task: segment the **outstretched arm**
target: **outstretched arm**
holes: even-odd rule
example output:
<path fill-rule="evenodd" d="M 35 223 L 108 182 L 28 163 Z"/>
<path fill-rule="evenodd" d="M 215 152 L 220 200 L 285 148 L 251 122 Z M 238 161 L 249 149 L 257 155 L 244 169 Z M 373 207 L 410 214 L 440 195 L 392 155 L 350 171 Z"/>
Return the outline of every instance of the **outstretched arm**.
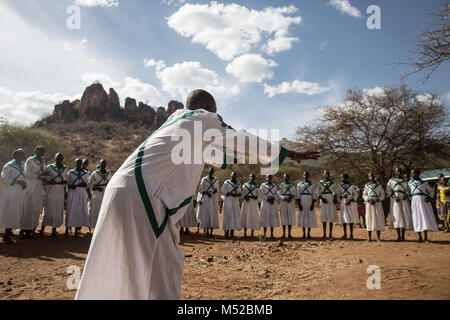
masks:
<path fill-rule="evenodd" d="M 303 160 L 317 160 L 322 156 L 320 152 L 321 151 L 308 151 L 304 153 L 297 152 L 293 151 L 288 151 L 287 157 L 288 157 L 294 160 L 300 164 Z"/>

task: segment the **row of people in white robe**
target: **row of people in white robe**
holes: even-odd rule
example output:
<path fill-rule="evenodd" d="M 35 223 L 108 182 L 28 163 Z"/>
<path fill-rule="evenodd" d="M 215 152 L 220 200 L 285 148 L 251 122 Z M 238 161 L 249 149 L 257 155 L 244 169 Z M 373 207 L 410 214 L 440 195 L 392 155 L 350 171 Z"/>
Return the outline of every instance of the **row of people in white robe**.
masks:
<path fill-rule="evenodd" d="M 268 227 L 275 228 L 281 225 L 296 225 L 302 228 L 317 228 L 317 220 L 314 207 L 318 200 L 320 205 L 320 222 L 335 223 L 339 222 L 338 212 L 333 201 L 335 196 L 340 200 L 341 224 L 354 224 L 359 223 L 356 200 L 360 190 L 354 185 L 321 180 L 317 186 L 311 182 L 300 181 L 297 185 L 282 183 L 278 188 L 275 184 L 263 183 L 261 186 L 248 182 L 243 185 L 227 180 L 220 191 L 225 196 L 224 207 L 223 230 L 239 230 L 243 228 L 255 230 Z M 385 229 L 385 220 L 382 202 L 386 196 L 391 198 L 391 228 L 401 228 L 418 232 L 429 231 L 437 231 L 437 224 L 432 211 L 431 202 L 426 202 L 425 198 L 432 198 L 434 192 L 427 182 L 412 180 L 408 182 L 402 179 L 393 178 L 387 183 L 386 194 L 381 184 L 366 184 L 363 193 L 363 198 L 366 203 L 366 225 L 368 231 L 380 231 Z M 186 214 L 179 222 L 179 227 L 196 227 L 199 223 L 201 228 L 219 228 L 218 200 L 219 194 L 219 182 L 217 178 L 206 177 L 201 180 L 197 200 L 199 204 L 196 212 L 192 202 Z M 230 196 L 232 192 L 241 193 L 241 198 L 245 199 L 239 207 L 239 197 Z M 299 199 L 301 206 L 296 217 L 295 199 Z M 274 198 L 280 202 L 279 210 L 277 202 L 271 203 L 268 198 Z M 375 199 L 374 206 L 370 202 L 371 198 Z M 258 200 L 261 199 L 261 206 L 259 211 Z M 318 199 L 320 194 L 321 199 L 326 199 L 327 203 Z M 203 194 L 210 191 L 211 197 Z"/>
<path fill-rule="evenodd" d="M 67 214 L 65 223 L 66 227 L 95 227 L 102 202 L 103 194 L 98 188 L 106 188 L 108 182 L 111 178 L 111 172 L 101 173 L 99 169 L 91 174 L 85 170 L 77 171 L 76 169 L 70 170 L 64 164 L 61 168 L 55 164 L 45 165 L 45 160 L 30 156 L 25 163 L 18 163 L 14 160 L 7 163 L 2 170 L 1 177 L 3 186 L 0 195 L 0 229 L 9 229 L 33 230 L 38 226 L 41 213 L 43 213 L 42 226 L 58 227 L 63 225 L 64 215 L 66 183 L 75 186 L 75 189 L 68 189 L 67 200 Z M 90 202 L 85 187 L 76 187 L 84 183 L 93 190 Z M 23 180 L 27 185 L 26 190 L 14 182 Z M 42 177 L 43 172 L 49 172 L 45 179 L 51 183 L 44 185 Z"/>

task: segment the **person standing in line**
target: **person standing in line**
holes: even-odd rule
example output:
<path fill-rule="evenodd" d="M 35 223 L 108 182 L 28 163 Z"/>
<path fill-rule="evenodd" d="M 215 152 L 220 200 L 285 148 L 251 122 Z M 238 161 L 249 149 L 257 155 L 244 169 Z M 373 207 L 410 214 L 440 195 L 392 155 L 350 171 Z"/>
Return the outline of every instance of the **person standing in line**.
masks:
<path fill-rule="evenodd" d="M 258 204 L 259 192 L 260 187 L 256 182 L 256 175 L 252 173 L 248 182 L 243 185 L 242 190 L 242 196 L 243 200 L 241 211 L 241 225 L 244 229 L 244 237 L 247 237 L 247 229 L 251 229 L 251 236 L 253 239 L 255 230 L 259 230 L 261 226 L 260 221 L 260 216 Z"/>
<path fill-rule="evenodd" d="M 90 175 L 89 179 L 88 184 L 89 189 L 92 190 L 91 199 L 88 204 L 89 224 L 89 233 L 91 233 L 92 229 L 95 229 L 97 222 L 103 198 L 104 192 L 108 184 L 112 177 L 112 173 L 107 170 L 107 161 L 103 159 L 100 162 L 100 167 Z"/>
<path fill-rule="evenodd" d="M 341 211 L 341 223 L 343 226 L 344 235 L 343 235 L 342 239 L 347 239 L 347 225 L 349 225 L 350 233 L 350 239 L 354 240 L 353 234 L 353 230 L 354 224 L 357 224 L 359 220 L 356 201 L 357 197 L 357 192 L 356 187 L 350 182 L 349 174 L 345 173 L 341 175 L 342 182 L 339 186 L 340 207 Z"/>
<path fill-rule="evenodd" d="M 314 183 L 310 181 L 310 172 L 303 172 L 303 180 L 298 183 L 297 188 L 297 195 L 299 210 L 297 222 L 297 226 L 303 228 L 303 239 L 311 239 L 311 228 L 317 228 L 317 219 L 315 211 L 316 195 L 316 188 Z M 307 235 L 305 234 L 307 229 Z"/>
<path fill-rule="evenodd" d="M 260 189 L 260 193 L 262 198 L 261 211 L 261 225 L 264 229 L 264 237 L 266 237 L 267 229 L 270 227 L 271 238 L 274 238 L 274 228 L 280 227 L 280 220 L 278 210 L 278 206 L 276 200 L 278 196 L 277 189 L 276 185 L 272 183 L 273 177 L 272 175 L 266 175 L 266 182 L 261 185 Z"/>
<path fill-rule="evenodd" d="M 237 180 L 237 173 L 233 172 L 230 179 L 225 182 L 221 190 L 225 198 L 223 210 L 223 228 L 225 232 L 225 237 L 234 239 L 234 234 L 235 230 L 241 230 L 241 220 L 239 199 L 240 199 L 242 192 L 240 183 Z"/>
<path fill-rule="evenodd" d="M 382 202 L 385 197 L 385 193 L 381 185 L 377 181 L 375 176 L 371 171 L 368 176 L 370 181 L 366 185 L 364 190 L 363 197 L 366 202 L 366 223 L 368 234 L 368 242 L 372 241 L 372 232 L 375 231 L 377 232 L 377 240 L 381 242 L 381 231 L 383 231 L 385 227 L 385 220 L 384 211 L 382 206 Z"/>
<path fill-rule="evenodd" d="M 44 235 L 45 227 L 48 226 L 52 227 L 52 232 L 51 237 L 58 237 L 56 229 L 61 226 L 62 226 L 64 217 L 65 191 L 67 182 L 66 179 L 68 172 L 68 168 L 63 164 L 64 158 L 61 153 L 57 153 L 55 157 L 55 163 L 51 164 L 47 166 L 47 171 L 49 174 L 45 187 L 46 191 L 46 199 L 44 207 L 44 214 L 40 234 L 41 238 Z"/>
<path fill-rule="evenodd" d="M 281 200 L 280 211 L 281 223 L 283 227 L 283 238 L 287 237 L 286 236 L 286 225 L 288 228 L 288 238 L 292 238 L 291 230 L 293 225 L 295 225 L 296 221 L 295 198 L 296 190 L 295 185 L 290 183 L 290 178 L 289 174 L 284 174 L 284 180 L 278 188 L 278 195 Z"/>
<path fill-rule="evenodd" d="M 330 173 L 327 169 L 324 173 L 323 178 L 317 186 L 317 194 L 320 201 L 320 219 L 322 223 L 323 227 L 323 238 L 326 239 L 327 222 L 329 225 L 329 239 L 332 240 L 333 238 L 332 231 L 333 233 L 333 224 L 338 222 L 338 215 L 336 207 L 337 203 L 337 197 L 338 191 L 337 186 L 334 181 L 330 179 Z"/>
<path fill-rule="evenodd" d="M 210 167 L 208 176 L 207 176 L 202 179 L 198 189 L 198 193 L 202 196 L 198 199 L 197 219 L 200 223 L 200 227 L 204 229 L 206 237 L 213 237 L 213 230 L 219 228 L 219 206 L 218 202 L 219 180 L 214 176 L 215 170 L 213 167 Z"/>

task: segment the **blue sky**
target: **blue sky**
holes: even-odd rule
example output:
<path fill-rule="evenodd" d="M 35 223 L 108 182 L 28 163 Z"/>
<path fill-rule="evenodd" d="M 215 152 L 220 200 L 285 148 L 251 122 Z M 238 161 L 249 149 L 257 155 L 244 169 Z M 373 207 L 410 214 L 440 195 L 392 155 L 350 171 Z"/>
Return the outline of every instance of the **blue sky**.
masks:
<path fill-rule="evenodd" d="M 0 54 L 0 114 L 12 123 L 29 124 L 52 112 L 54 104 L 64 99 L 78 99 L 86 86 L 95 80 L 101 80 L 107 91 L 112 85 L 118 92 L 122 101 L 129 95 L 154 106 L 165 106 L 172 98 L 184 102 L 188 91 L 201 87 L 211 91 L 218 101 L 219 111 L 227 122 L 236 128 L 257 129 L 280 129 L 281 137 L 290 137 L 298 126 L 314 120 L 318 106 L 341 103 L 348 88 L 370 89 L 377 87 L 398 85 L 408 68 L 404 66 L 395 66 L 399 56 L 407 54 L 437 7 L 446 1 L 436 0 L 403 0 L 389 1 L 373 0 L 233 1 L 125 0 L 1 0 L 0 5 L 0 32 L 2 43 Z M 450 100 L 449 63 L 441 66 L 425 84 L 420 81 L 422 75 L 412 76 L 405 81 L 413 88 L 441 93 L 446 103 Z M 371 5 L 378 5 L 381 10 L 381 30 L 369 30 L 366 25 L 367 9 Z M 70 5 L 77 5 L 80 10 L 81 28 L 72 30 L 66 27 L 70 15 L 66 11 Z"/>

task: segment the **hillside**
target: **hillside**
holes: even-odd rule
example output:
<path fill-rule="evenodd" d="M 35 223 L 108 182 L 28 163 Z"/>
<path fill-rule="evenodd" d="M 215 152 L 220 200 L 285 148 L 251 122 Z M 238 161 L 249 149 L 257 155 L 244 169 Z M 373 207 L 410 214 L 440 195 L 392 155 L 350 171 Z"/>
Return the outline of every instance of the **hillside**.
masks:
<path fill-rule="evenodd" d="M 37 122 L 33 127 L 41 129 L 61 139 L 66 146 L 66 162 L 70 163 L 76 157 L 89 158 L 92 167 L 102 158 L 107 159 L 111 169 L 116 170 L 131 153 L 154 131 L 162 125 L 173 112 L 184 107 L 182 103 L 175 101 L 170 101 L 166 109 L 162 107 L 156 108 L 137 101 L 129 96 L 125 100 L 125 106 L 121 107 L 119 97 L 113 88 L 109 89 L 109 95 L 100 83 L 95 83 L 85 89 L 81 100 L 65 101 L 55 106 L 53 114 L 46 118 Z M 54 155 L 46 155 L 51 158 Z"/>

